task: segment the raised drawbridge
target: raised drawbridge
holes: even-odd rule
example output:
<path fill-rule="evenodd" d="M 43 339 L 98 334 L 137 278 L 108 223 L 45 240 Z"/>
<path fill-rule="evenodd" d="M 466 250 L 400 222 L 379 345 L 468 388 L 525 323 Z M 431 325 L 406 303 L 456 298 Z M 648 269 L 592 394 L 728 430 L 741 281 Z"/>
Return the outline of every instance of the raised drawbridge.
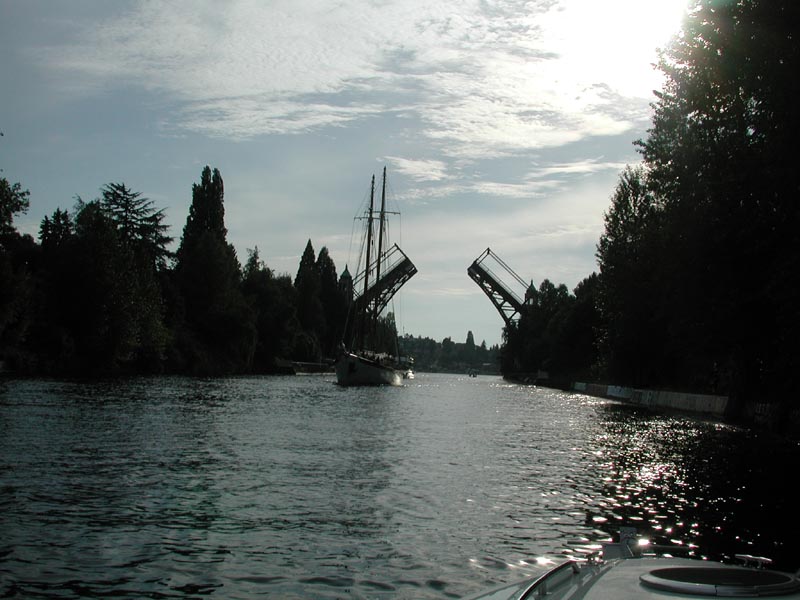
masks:
<path fill-rule="evenodd" d="M 527 298 L 528 284 L 519 276 L 499 257 L 488 248 L 479 257 L 474 260 L 467 270 L 468 275 L 478 284 L 491 301 L 500 314 L 508 327 L 519 320 L 521 312 Z"/>
<path fill-rule="evenodd" d="M 375 315 L 380 314 L 395 294 L 417 271 L 416 267 L 400 248 L 395 244 L 381 256 L 381 264 L 384 272 L 380 273 L 376 260 L 369 269 L 360 273 L 353 283 L 355 294 L 354 302 L 359 309 L 366 311 L 370 306 Z M 374 281 L 365 292 L 361 291 L 364 278 L 367 273 L 371 274 Z"/>

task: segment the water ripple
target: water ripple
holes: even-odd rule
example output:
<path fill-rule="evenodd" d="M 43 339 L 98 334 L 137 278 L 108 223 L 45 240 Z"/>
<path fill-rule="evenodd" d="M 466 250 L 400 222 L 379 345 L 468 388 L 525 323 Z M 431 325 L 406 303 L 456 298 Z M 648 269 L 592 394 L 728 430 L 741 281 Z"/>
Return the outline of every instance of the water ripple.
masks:
<path fill-rule="evenodd" d="M 655 538 L 694 545 L 699 556 L 745 550 L 799 564 L 793 497 L 787 494 L 772 462 L 759 460 L 759 453 L 782 465 L 798 463 L 799 447 L 726 426 L 641 411 L 579 395 L 510 384 L 496 378 L 420 374 L 413 384 L 402 388 L 343 389 L 326 376 L 228 379 L 142 378 L 113 382 L 3 381 L 0 387 L 0 596 L 14 598 L 144 597 L 153 598 L 247 598 L 264 595 L 286 598 L 451 598 L 542 571 L 565 554 L 585 555 L 623 523 L 633 523 Z"/>

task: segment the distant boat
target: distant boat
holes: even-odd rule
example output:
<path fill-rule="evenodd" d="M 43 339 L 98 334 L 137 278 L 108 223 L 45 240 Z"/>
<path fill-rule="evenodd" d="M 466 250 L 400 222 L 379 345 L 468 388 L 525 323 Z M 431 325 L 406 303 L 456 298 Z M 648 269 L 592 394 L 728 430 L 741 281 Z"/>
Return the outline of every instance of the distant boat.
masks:
<path fill-rule="evenodd" d="M 372 177 L 369 206 L 362 218 L 365 223 L 362 244 L 364 260 L 359 262 L 357 273 L 349 292 L 351 299 L 345 331 L 345 335 L 335 367 L 338 383 L 345 386 L 366 385 L 401 385 L 403 379 L 413 379 L 413 359 L 401 358 L 397 346 L 395 324 L 381 317 L 382 312 L 396 293 L 417 271 L 416 267 L 395 243 L 387 248 L 386 171 L 384 167 L 380 210 L 376 213 L 374 206 L 375 194 L 375 176 Z M 392 340 L 386 339 L 387 334 L 392 334 Z"/>

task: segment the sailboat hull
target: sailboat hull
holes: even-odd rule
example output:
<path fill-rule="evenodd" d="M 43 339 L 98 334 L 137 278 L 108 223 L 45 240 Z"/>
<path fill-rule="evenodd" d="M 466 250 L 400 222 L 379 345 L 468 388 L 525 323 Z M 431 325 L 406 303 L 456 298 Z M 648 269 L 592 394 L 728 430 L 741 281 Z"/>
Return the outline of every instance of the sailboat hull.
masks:
<path fill-rule="evenodd" d="M 398 386 L 402 385 L 403 372 L 388 365 L 385 365 L 350 352 L 342 353 L 335 366 L 338 385 L 347 386 L 388 385 Z"/>

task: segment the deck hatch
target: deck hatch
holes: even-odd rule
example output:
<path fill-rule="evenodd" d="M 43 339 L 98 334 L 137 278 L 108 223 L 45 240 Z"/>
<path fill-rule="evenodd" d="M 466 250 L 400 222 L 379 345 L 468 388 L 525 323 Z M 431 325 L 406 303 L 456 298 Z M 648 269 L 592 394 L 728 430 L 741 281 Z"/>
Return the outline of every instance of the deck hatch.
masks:
<path fill-rule="evenodd" d="M 671 567 L 653 570 L 640 576 L 641 583 L 648 587 L 670 592 L 702 596 L 731 597 L 762 597 L 789 594 L 800 590 L 800 580 L 789 574 L 766 570 L 759 570 L 736 567 L 723 568 L 703 567 Z"/>

